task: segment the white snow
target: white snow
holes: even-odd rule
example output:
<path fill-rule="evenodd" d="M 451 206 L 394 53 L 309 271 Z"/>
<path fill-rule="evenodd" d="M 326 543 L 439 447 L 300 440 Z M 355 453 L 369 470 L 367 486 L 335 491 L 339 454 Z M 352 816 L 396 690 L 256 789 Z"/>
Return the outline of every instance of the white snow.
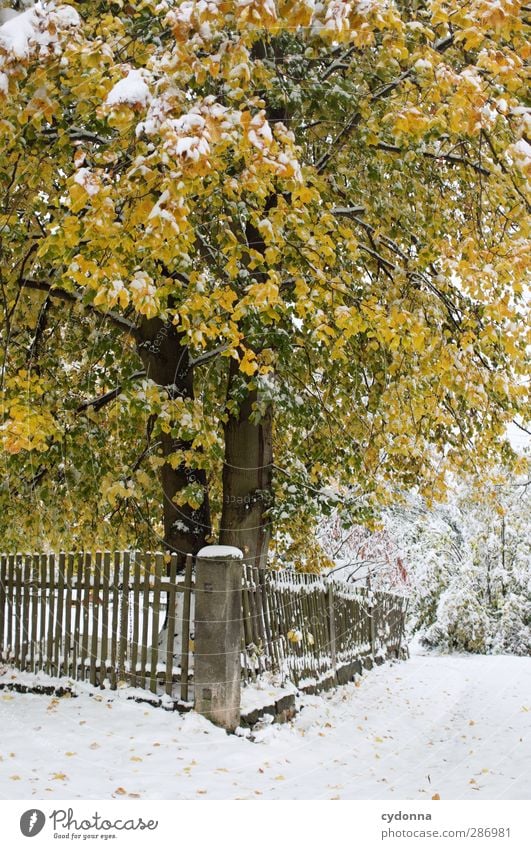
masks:
<path fill-rule="evenodd" d="M 239 559 L 243 559 L 243 553 L 239 548 L 231 546 L 217 545 L 202 547 L 197 556 L 199 558 L 226 558 L 230 557 Z"/>
<path fill-rule="evenodd" d="M 95 195 L 100 191 L 100 186 L 98 178 L 89 168 L 83 167 L 78 169 L 73 178 L 75 183 L 80 184 L 91 197 Z"/>
<path fill-rule="evenodd" d="M 117 82 L 110 91 L 105 102 L 107 107 L 111 107 L 123 104 L 127 104 L 133 106 L 148 106 L 152 99 L 150 90 L 144 78 L 144 74 L 142 70 L 132 69 L 128 71 L 127 76 Z"/>
<path fill-rule="evenodd" d="M 77 27 L 80 23 L 80 18 L 73 6 L 65 5 L 56 7 L 55 3 L 51 3 L 46 6 L 39 2 L 26 10 L 10 18 L 0 26 L 0 47 L 5 51 L 7 55 L 16 59 L 26 59 L 32 50 L 36 45 L 43 49 L 57 42 L 57 31 L 71 27 Z"/>
<path fill-rule="evenodd" d="M 357 682 L 322 695 L 302 697 L 303 710 L 287 725 L 266 725 L 253 733 L 254 740 L 242 729 L 239 736 L 229 736 L 192 712 L 185 716 L 125 700 L 126 691 L 90 691 L 89 685 L 77 685 L 80 697 L 55 699 L 45 696 L 4 692 L 0 697 L 0 726 L 5 730 L 0 749 L 0 792 L 3 799 L 100 799 L 136 797 L 144 799 L 430 799 L 436 792 L 444 799 L 530 799 L 529 749 L 531 736 L 531 658 L 510 656 L 418 655 L 407 662 L 380 666 Z"/>
<path fill-rule="evenodd" d="M 24 58 L 28 52 L 28 46 L 31 40 L 35 39 L 36 35 L 36 25 L 37 21 L 36 17 L 35 10 L 31 8 L 12 18 L 5 23 L 0 27 L 0 46 L 17 58 Z"/>

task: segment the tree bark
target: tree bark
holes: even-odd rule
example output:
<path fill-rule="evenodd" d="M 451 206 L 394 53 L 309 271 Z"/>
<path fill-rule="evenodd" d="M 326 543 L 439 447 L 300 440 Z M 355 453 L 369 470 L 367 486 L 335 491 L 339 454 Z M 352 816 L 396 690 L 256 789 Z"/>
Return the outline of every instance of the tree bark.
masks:
<path fill-rule="evenodd" d="M 242 550 L 247 562 L 260 567 L 266 567 L 270 532 L 270 524 L 266 513 L 272 502 L 272 464 L 273 460 L 272 433 L 273 410 L 270 404 L 258 423 L 251 421 L 254 403 L 258 400 L 257 390 L 247 393 L 236 414 L 230 415 L 224 429 L 225 443 L 225 455 L 223 473 L 223 502 L 220 535 L 220 544 L 236 546 Z M 228 397 L 230 397 L 235 378 L 241 376 L 237 360 L 231 359 L 230 363 Z"/>
<path fill-rule="evenodd" d="M 184 568 L 185 556 L 190 553 L 195 554 L 204 544 L 211 531 L 211 525 L 206 474 L 204 470 L 191 468 L 182 463 L 176 469 L 167 461 L 160 470 L 163 500 L 164 544 L 169 550 L 178 553 L 180 570 Z M 182 337 L 171 323 L 154 318 L 143 320 L 139 329 L 138 352 L 146 370 L 146 376 L 167 390 L 169 398 L 194 398 L 193 371 L 189 350 Z M 203 487 L 204 497 L 202 505 L 196 509 L 188 505 L 178 506 L 174 500 L 174 496 L 192 482 L 197 482 Z M 162 453 L 165 458 L 177 451 L 185 451 L 191 449 L 191 443 L 176 439 L 170 434 L 161 432 Z"/>

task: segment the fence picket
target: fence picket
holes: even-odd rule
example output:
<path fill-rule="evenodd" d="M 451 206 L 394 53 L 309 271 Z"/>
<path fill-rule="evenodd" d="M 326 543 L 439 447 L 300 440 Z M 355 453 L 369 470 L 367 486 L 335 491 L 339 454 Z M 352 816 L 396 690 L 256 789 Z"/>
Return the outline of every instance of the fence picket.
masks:
<path fill-rule="evenodd" d="M 158 645 L 161 584 L 160 581 L 162 575 L 163 559 L 163 555 L 158 552 L 155 556 L 154 572 L 153 593 L 152 618 L 151 649 L 150 666 L 150 689 L 152 693 L 157 693 L 157 671 L 159 651 Z"/>
<path fill-rule="evenodd" d="M 91 592 L 91 577 L 92 559 L 91 554 L 87 552 L 84 559 L 84 569 L 82 595 L 79 602 L 82 606 L 82 615 L 83 629 L 81 653 L 82 676 L 82 680 L 86 680 L 90 665 L 89 654 L 89 623 Z"/>
<path fill-rule="evenodd" d="M 30 594 L 31 559 L 31 555 L 27 554 L 24 559 L 23 586 L 22 618 L 21 625 L 22 634 L 21 645 L 21 654 L 20 663 L 22 669 L 29 669 L 29 646 Z"/>
<path fill-rule="evenodd" d="M 100 655 L 100 684 L 107 678 L 109 665 L 108 661 L 109 627 L 109 595 L 110 573 L 110 564 L 111 556 L 109 551 L 105 551 L 103 555 L 103 562 L 101 588 L 101 632 Z"/>
<path fill-rule="evenodd" d="M 62 656 L 63 642 L 62 632 L 63 624 L 64 590 L 64 585 L 65 555 L 61 552 L 58 559 L 57 573 L 56 580 L 57 592 L 55 622 L 55 632 L 53 637 L 54 649 L 54 664 L 55 674 L 61 675 L 62 667 L 61 654 Z"/>
<path fill-rule="evenodd" d="M 120 638 L 118 660 L 118 677 L 120 681 L 126 681 L 127 650 L 128 648 L 128 635 L 129 613 L 130 591 L 129 583 L 130 581 L 130 552 L 124 552 L 123 559 L 122 592 L 121 597 L 120 620 Z"/>
<path fill-rule="evenodd" d="M 5 641 L 4 637 L 5 633 L 6 619 L 5 614 L 7 605 L 6 600 L 8 592 L 7 581 L 7 556 L 1 553 L 0 558 L 0 660 L 4 660 L 4 649 Z"/>
<path fill-rule="evenodd" d="M 120 552 L 114 552 L 114 567 L 109 591 L 112 602 L 112 615 L 111 638 L 110 661 L 110 679 L 111 689 L 115 690 L 117 687 L 117 669 L 118 639 L 120 623 L 120 597 L 119 588 L 120 578 L 121 556 Z M 124 582 L 123 594 L 125 597 L 127 590 Z"/>
<path fill-rule="evenodd" d="M 151 561 L 151 553 L 147 552 L 144 557 L 143 603 L 142 604 L 142 632 L 140 652 L 141 659 L 140 678 L 142 687 L 146 688 L 146 677 L 147 657 L 148 645 L 149 621 L 147 613 L 149 609 L 150 587 Z"/>
<path fill-rule="evenodd" d="M 99 624 L 100 620 L 99 611 L 100 599 L 99 599 L 101 575 L 102 563 L 102 554 L 98 551 L 95 555 L 95 561 L 93 570 L 92 585 L 92 590 L 89 594 L 89 603 L 91 630 L 90 667 L 90 683 L 95 686 L 98 679 L 97 667 L 99 658 Z"/>
<path fill-rule="evenodd" d="M 175 587 L 177 563 L 177 555 L 172 553 L 170 559 L 169 577 L 170 583 L 167 595 L 167 624 L 166 657 L 165 682 L 165 691 L 168 696 L 171 696 L 173 692 L 173 668 L 174 646 L 176 611 L 176 591 Z"/>
<path fill-rule="evenodd" d="M 190 623 L 191 603 L 193 560 L 192 555 L 187 555 L 185 566 L 185 575 L 183 605 L 182 630 L 181 661 L 181 679 L 180 696 L 182 701 L 187 702 L 189 693 L 189 686 L 188 682 L 189 670 L 190 634 Z"/>
<path fill-rule="evenodd" d="M 65 675 L 74 675 L 72 652 L 72 587 L 74 568 L 74 557 L 73 553 L 68 553 L 66 560 L 65 587 L 66 585 L 64 617 L 64 626 L 65 630 L 64 637 L 64 662 L 63 667 Z"/>
<path fill-rule="evenodd" d="M 131 686 L 135 687 L 137 683 L 137 675 L 139 639 L 140 609 L 140 585 L 141 581 L 140 562 L 139 552 L 135 552 L 134 559 L 133 596 L 133 610 L 132 633 L 131 656 Z"/>
<path fill-rule="evenodd" d="M 50 676 L 54 674 L 53 662 L 54 656 L 54 646 L 53 637 L 55 625 L 55 592 L 56 580 L 55 565 L 55 555 L 51 553 L 48 557 L 47 569 L 49 589 L 48 596 L 48 621 L 47 636 L 46 655 L 45 670 Z"/>

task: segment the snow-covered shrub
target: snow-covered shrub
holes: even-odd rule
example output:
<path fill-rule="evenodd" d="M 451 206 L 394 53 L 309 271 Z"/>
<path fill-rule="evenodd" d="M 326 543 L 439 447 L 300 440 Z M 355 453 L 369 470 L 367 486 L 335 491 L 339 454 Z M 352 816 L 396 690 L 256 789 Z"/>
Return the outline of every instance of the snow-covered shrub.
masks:
<path fill-rule="evenodd" d="M 519 655 L 531 655 L 531 598 L 511 591 L 504 600 L 500 613 L 501 613 L 492 648 L 494 653 L 509 653 Z"/>
<path fill-rule="evenodd" d="M 455 483 L 446 502 L 429 507 L 418 495 L 411 493 L 383 513 L 381 531 L 372 532 L 363 527 L 351 529 L 341 539 L 340 526 L 333 515 L 323 522 L 319 536 L 327 553 L 336 560 L 339 575 L 353 581 L 365 581 L 368 576 L 373 587 L 410 593 L 410 630 L 418 633 L 424 645 L 448 651 L 494 653 L 531 654 L 531 487 L 526 481 L 509 480 L 479 489 L 474 483 Z"/>

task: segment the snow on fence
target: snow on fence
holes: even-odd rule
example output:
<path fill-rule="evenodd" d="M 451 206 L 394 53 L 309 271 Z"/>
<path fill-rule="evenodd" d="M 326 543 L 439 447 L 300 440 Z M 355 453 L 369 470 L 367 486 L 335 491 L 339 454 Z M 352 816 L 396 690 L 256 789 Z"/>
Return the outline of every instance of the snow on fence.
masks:
<path fill-rule="evenodd" d="M 0 555 L 0 659 L 20 669 L 83 680 L 116 688 L 122 683 L 188 703 L 193 675 L 193 628 L 194 608 L 193 557 L 187 557 L 185 574 L 177 574 L 178 558 L 173 553 L 117 552 Z M 242 589 L 242 680 L 251 681 L 264 671 L 276 671 L 300 687 L 341 678 L 340 671 L 357 662 L 399 655 L 404 627 L 404 599 L 394 594 L 375 593 L 332 577 L 266 570 L 243 564 Z"/>
<path fill-rule="evenodd" d="M 371 658 L 377 661 L 389 656 L 399 657 L 403 637 L 405 614 L 405 598 L 395 594 L 376 592 L 330 577 L 281 571 L 271 572 L 245 564 L 242 595 L 243 607 L 242 666 L 244 679 L 251 680 L 266 670 L 280 671 L 298 686 L 317 685 L 327 679 L 334 679 L 341 668 Z"/>
<path fill-rule="evenodd" d="M 176 684 L 181 701 L 188 701 L 190 662 L 190 630 L 192 583 L 192 557 L 187 558 L 185 575 L 177 575 L 177 555 L 125 552 L 0 555 L 0 659 L 24 670 L 88 681 L 94 685 L 108 681 L 111 688 L 116 688 L 121 682 L 157 693 L 175 694 Z"/>

